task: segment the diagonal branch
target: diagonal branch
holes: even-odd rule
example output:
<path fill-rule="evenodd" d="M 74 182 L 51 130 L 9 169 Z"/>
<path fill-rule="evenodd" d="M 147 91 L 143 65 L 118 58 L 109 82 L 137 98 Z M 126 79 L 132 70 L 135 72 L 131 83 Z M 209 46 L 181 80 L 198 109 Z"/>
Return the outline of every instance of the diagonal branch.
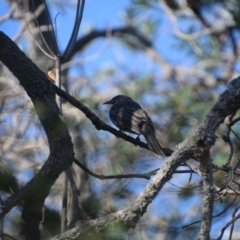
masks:
<path fill-rule="evenodd" d="M 82 111 L 86 116 L 98 130 L 102 130 L 107 131 L 115 135 L 115 136 L 123 139 L 134 144 L 136 146 L 147 149 L 151 151 L 146 143 L 142 142 L 141 141 L 129 136 L 118 130 L 106 124 L 96 115 L 85 105 L 66 92 L 54 85 L 51 86 L 55 89 L 57 95 L 58 95 L 70 103 L 75 107 Z M 164 153 L 166 156 L 170 156 L 172 154 L 173 150 L 167 148 L 163 148 Z"/>

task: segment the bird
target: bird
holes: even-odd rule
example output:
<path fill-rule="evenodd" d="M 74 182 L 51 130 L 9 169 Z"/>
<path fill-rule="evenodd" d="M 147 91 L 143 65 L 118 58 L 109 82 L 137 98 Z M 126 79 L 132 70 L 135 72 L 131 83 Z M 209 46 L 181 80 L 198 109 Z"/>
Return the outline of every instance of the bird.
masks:
<path fill-rule="evenodd" d="M 109 112 L 109 116 L 114 125 L 118 127 L 120 131 L 122 131 L 130 133 L 137 134 L 137 139 L 139 139 L 139 135 L 143 135 L 150 149 L 156 154 L 165 157 L 163 149 L 156 138 L 155 128 L 153 123 L 147 112 L 142 109 L 140 105 L 129 97 L 124 95 L 117 95 L 110 100 L 102 104 L 111 104 L 112 106 Z"/>

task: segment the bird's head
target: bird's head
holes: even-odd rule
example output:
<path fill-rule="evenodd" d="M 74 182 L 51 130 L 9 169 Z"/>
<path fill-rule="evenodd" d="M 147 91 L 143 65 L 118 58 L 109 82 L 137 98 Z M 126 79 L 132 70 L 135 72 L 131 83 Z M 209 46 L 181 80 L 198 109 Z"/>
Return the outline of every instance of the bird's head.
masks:
<path fill-rule="evenodd" d="M 130 97 L 123 95 L 118 95 L 114 97 L 111 99 L 111 100 L 104 103 L 102 104 L 115 104 L 120 101 L 127 101 L 125 100 L 130 101 L 128 100 L 132 101 L 133 101 Z"/>

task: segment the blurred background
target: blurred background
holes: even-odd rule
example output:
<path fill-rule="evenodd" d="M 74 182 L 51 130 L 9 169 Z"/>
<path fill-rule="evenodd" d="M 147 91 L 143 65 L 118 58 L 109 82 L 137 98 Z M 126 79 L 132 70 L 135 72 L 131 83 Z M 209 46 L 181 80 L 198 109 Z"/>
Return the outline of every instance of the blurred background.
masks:
<path fill-rule="evenodd" d="M 101 104 L 119 94 L 128 95 L 140 104 L 153 120 L 156 130 L 158 139 L 162 146 L 174 149 L 200 123 L 216 101 L 220 93 L 224 91 L 228 82 L 239 75 L 240 2 L 236 0 L 158 0 L 124 0 L 120 1 L 104 0 L 86 0 L 82 22 L 76 45 L 71 55 L 62 65 L 63 88 L 86 105 L 105 122 L 113 126 L 108 117 L 109 107 Z M 49 151 L 45 134 L 30 100 L 16 78 L 0 63 L 0 195 L 5 198 L 29 181 L 46 161 Z M 182 173 L 176 174 L 155 199 L 135 229 L 127 232 L 120 228 L 118 233 L 109 231 L 108 239 L 197 239 L 200 222 L 184 228 L 182 227 L 201 219 L 202 198 L 201 179 L 197 174 Z M 105 175 L 112 174 L 145 173 L 161 166 L 164 159 L 156 157 L 153 153 L 117 138 L 108 132 L 98 131 L 84 115 L 68 103 L 63 102 L 63 116 L 68 126 L 75 148 L 76 158 L 94 172 Z M 0 0 L 0 30 L 9 36 L 45 73 L 54 68 L 54 61 L 46 56 L 38 47 L 35 41 L 47 51 L 46 47 L 39 33 L 38 23 L 44 36 L 48 41 L 49 31 L 47 19 L 42 15 L 43 9 L 40 0 L 31 1 L 25 0 L 19 2 Z M 81 194 L 79 198 L 82 210 L 90 219 L 99 218 L 130 206 L 136 199 L 149 181 L 144 179 L 121 179 L 101 181 L 90 176 L 73 164 L 74 177 Z M 47 3 L 54 24 L 60 50 L 63 52 L 69 40 L 75 18 L 76 1 L 66 1 L 54 0 Z M 62 181 L 61 176 L 53 187 L 45 203 L 46 209 L 45 223 L 47 230 L 42 227 L 42 238 L 59 233 L 62 196 Z M 212 220 L 211 238 L 217 238 L 225 224 L 231 219 L 234 210 L 238 211 L 239 197 L 232 195 L 216 196 L 213 215 L 220 215 Z M 228 128 L 224 122 L 218 130 L 216 143 L 212 150 L 212 161 L 220 167 L 226 163 L 229 153 L 229 146 L 222 138 Z M 5 231 L 18 234 L 21 214 L 21 206 L 17 206 L 6 216 Z M 238 126 L 233 127 L 237 136 L 231 135 L 234 148 L 234 156 L 231 163 L 234 167 L 239 157 Z M 214 183 L 219 186 L 226 181 L 226 173 L 218 170 L 214 175 Z M 236 222 L 231 239 L 240 239 L 240 224 Z M 70 198 L 68 215 L 70 220 L 74 210 Z M 222 239 L 229 239 L 230 228 L 226 230 Z M 238 181 L 237 177 L 232 180 Z"/>

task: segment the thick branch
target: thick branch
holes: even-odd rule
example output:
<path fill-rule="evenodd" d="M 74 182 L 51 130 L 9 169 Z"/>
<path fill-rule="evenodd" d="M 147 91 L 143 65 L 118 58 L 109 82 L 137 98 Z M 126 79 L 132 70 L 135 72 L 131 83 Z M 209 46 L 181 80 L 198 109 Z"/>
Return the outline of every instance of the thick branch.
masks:
<path fill-rule="evenodd" d="M 202 206 L 202 219 L 201 226 L 198 238 L 200 240 L 210 240 L 210 234 L 212 218 L 213 200 L 213 185 L 212 166 L 211 159 L 209 151 L 206 151 L 206 155 L 201 159 L 200 158 L 201 165 L 200 169 L 202 173 L 203 191 L 204 194 Z"/>
<path fill-rule="evenodd" d="M 4 210 L 3 214 L 6 214 L 12 207 L 24 200 L 22 216 L 25 225 L 24 228 L 30 234 L 26 234 L 26 239 L 39 239 L 39 234 L 38 229 L 41 218 L 41 209 L 45 199 L 48 195 L 51 187 L 62 171 L 63 171 L 71 164 L 74 157 L 73 146 L 71 139 L 65 124 L 60 118 L 58 108 L 55 99 L 54 89 L 45 75 L 17 46 L 14 42 L 13 42 L 2 32 L 0 32 L 0 40 L 1 44 L 0 51 L 0 59 L 3 63 L 17 78 L 31 99 L 35 108 L 37 114 L 46 133 L 50 150 L 50 154 L 46 162 L 36 176 L 19 191 L 15 192 L 4 204 Z"/>
<path fill-rule="evenodd" d="M 75 239 L 81 236 L 89 237 L 96 232 L 100 232 L 107 228 L 114 228 L 114 226 L 119 224 L 127 227 L 128 228 L 133 228 L 137 223 L 142 216 L 146 211 L 149 204 L 151 203 L 165 183 L 170 180 L 176 169 L 182 161 L 188 157 L 188 150 L 189 145 L 188 141 L 184 141 L 182 148 L 175 151 L 171 157 L 165 161 L 161 168 L 158 172 L 154 179 L 148 184 L 146 188 L 138 198 L 133 206 L 126 209 L 113 214 L 108 215 L 107 217 L 96 220 L 89 221 L 78 226 L 66 232 L 51 239 L 51 240 L 70 239 Z"/>

